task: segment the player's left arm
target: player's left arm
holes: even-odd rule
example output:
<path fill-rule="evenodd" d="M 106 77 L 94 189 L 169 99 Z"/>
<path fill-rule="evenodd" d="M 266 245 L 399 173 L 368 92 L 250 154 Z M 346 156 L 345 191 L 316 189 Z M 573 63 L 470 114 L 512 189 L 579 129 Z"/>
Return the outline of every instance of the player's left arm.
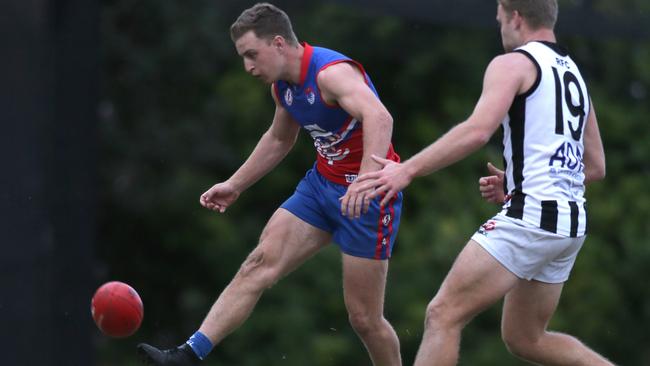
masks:
<path fill-rule="evenodd" d="M 585 175 L 585 184 L 595 181 L 603 179 L 606 173 L 605 155 L 593 103 L 590 101 L 591 106 L 584 132 L 584 141 L 585 151 L 583 160 L 585 167 L 584 171 Z"/>
<path fill-rule="evenodd" d="M 379 170 L 381 165 L 372 159 L 372 155 L 385 157 L 388 151 L 392 137 L 393 119 L 387 109 L 369 87 L 361 70 L 347 61 L 331 66 L 319 73 L 318 84 L 325 101 L 331 104 L 337 104 L 353 117 L 362 123 L 363 129 L 363 154 L 359 174 Z M 341 211 L 343 215 L 358 218 L 367 208 L 366 191 L 358 190 L 356 184 L 352 183 L 345 194 L 341 199 Z"/>

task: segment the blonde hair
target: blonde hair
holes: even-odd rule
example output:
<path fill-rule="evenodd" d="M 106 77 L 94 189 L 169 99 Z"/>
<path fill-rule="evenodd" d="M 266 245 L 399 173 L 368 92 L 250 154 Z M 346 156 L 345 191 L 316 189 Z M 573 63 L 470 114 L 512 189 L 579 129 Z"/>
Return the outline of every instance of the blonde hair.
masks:
<path fill-rule="evenodd" d="M 518 11 L 521 16 L 525 19 L 530 27 L 535 30 L 541 28 L 546 28 L 553 29 L 557 20 L 558 14 L 558 7 L 557 0 L 497 0 L 507 12 Z"/>

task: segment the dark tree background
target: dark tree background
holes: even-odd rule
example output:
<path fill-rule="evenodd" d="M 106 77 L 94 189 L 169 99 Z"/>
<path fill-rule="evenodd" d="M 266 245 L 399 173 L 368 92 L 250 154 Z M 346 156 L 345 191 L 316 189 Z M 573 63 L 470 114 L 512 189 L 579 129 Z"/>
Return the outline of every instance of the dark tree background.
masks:
<path fill-rule="evenodd" d="M 229 25 L 252 1 L 109 0 L 40 2 L 50 22 L 29 29 L 19 18 L 4 17 L 3 35 L 21 47 L 27 44 L 10 30 L 34 29 L 30 52 L 14 53 L 3 68 L 3 189 L 3 236 L 9 250 L 2 261 L 3 289 L 0 306 L 12 328 L 22 327 L 54 339 L 42 361 L 23 361 L 17 352 L 0 364 L 83 365 L 83 359 L 96 365 L 136 365 L 135 345 L 142 341 L 174 347 L 195 331 L 213 302 L 255 244 L 266 220 L 292 190 L 316 157 L 309 136 L 302 133 L 294 150 L 277 168 L 243 194 L 225 214 L 215 214 L 198 205 L 199 195 L 212 185 L 229 177 L 243 162 L 271 121 L 274 106 L 267 87 L 245 73 L 228 35 Z M 650 74 L 650 4 L 644 0 L 561 1 L 558 37 L 581 66 L 596 109 L 607 155 L 607 178 L 588 187 L 590 234 L 565 289 L 551 328 L 572 333 L 621 365 L 650 365 L 650 291 L 644 280 L 650 276 L 650 130 L 648 126 Z M 495 2 L 474 1 L 284 1 L 275 2 L 289 13 L 300 41 L 336 49 L 363 63 L 394 118 L 394 143 L 402 158 L 408 158 L 470 114 L 481 90 L 482 75 L 490 59 L 502 51 L 495 19 Z M 413 183 L 406 191 L 403 218 L 390 270 L 385 309 L 400 338 L 405 366 L 412 362 L 421 338 L 425 309 L 458 253 L 477 226 L 499 209 L 482 201 L 476 184 L 488 161 L 501 163 L 499 132 L 489 145 L 464 161 Z M 215 348 L 206 365 L 288 365 L 343 366 L 370 365 L 365 351 L 348 323 L 342 296 L 339 251 L 332 245 L 265 293 L 249 321 Z M 108 280 L 126 281 L 138 290 L 145 304 L 145 320 L 138 334 L 122 340 L 108 339 L 90 326 L 89 302 L 93 289 Z M 524 365 L 507 352 L 499 336 L 500 308 L 499 303 L 475 319 L 464 331 L 461 365 Z M 29 350 L 31 338 L 6 335 L 20 351 Z M 20 288 L 20 301 L 5 294 Z M 78 341 L 83 352 L 65 345 Z"/>

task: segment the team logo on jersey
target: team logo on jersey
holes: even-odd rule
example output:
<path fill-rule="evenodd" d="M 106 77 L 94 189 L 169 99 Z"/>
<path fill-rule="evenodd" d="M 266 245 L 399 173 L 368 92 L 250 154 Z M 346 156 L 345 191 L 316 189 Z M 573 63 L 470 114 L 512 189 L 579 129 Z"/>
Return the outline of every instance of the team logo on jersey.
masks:
<path fill-rule="evenodd" d="M 385 236 L 382 240 L 382 246 L 386 246 L 387 244 L 387 239 Z"/>
<path fill-rule="evenodd" d="M 287 88 L 284 96 L 286 104 L 289 106 L 291 106 L 293 102 L 293 95 L 290 89 L 288 88 Z"/>
<path fill-rule="evenodd" d="M 488 232 L 494 230 L 496 227 L 496 222 L 491 220 L 485 223 L 479 228 L 478 233 L 483 235 L 487 236 Z"/>
<path fill-rule="evenodd" d="M 315 95 L 311 87 L 308 87 L 305 91 L 306 97 L 307 95 L 307 100 L 310 105 L 313 105 L 315 101 Z"/>
<path fill-rule="evenodd" d="M 382 220 L 382 224 L 386 227 L 388 227 L 392 219 L 391 215 L 389 214 L 385 214 Z"/>
<path fill-rule="evenodd" d="M 337 145 L 342 142 L 353 129 L 358 121 L 352 120 L 346 129 L 340 134 L 324 130 L 324 129 L 316 124 L 305 125 L 304 127 L 310 134 L 314 140 L 314 145 L 319 155 L 327 159 L 328 165 L 332 165 L 337 161 L 341 160 L 348 156 L 350 152 L 349 148 L 340 149 Z"/>

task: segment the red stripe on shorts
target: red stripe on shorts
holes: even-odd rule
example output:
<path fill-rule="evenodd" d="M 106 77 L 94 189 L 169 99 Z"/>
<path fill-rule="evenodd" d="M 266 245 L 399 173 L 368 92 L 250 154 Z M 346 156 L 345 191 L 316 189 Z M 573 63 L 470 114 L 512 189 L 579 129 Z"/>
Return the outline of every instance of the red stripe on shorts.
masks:
<path fill-rule="evenodd" d="M 383 223 L 382 221 L 384 214 L 385 207 L 381 206 L 378 222 L 377 239 L 375 255 L 374 259 L 381 259 L 381 253 L 383 237 L 383 231 L 382 227 Z M 381 195 L 380 200 L 383 199 L 383 195 Z"/>
<path fill-rule="evenodd" d="M 392 235 L 393 230 L 394 212 L 394 203 L 397 198 L 397 196 L 395 196 L 390 200 L 389 204 L 390 220 L 388 227 L 387 243 L 386 248 L 386 258 L 390 258 L 390 242 Z"/>

